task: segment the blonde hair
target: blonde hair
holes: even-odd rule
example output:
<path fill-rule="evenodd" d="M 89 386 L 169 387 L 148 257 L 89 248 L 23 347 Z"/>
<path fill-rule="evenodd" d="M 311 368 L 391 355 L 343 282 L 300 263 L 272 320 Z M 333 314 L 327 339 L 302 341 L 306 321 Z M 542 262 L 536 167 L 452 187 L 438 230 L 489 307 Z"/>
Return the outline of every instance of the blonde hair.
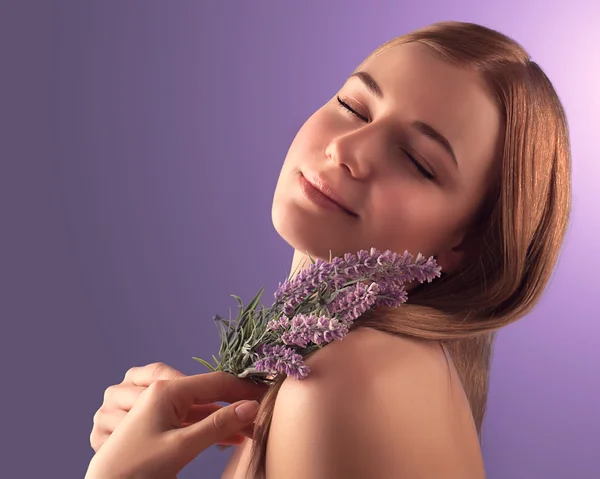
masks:
<path fill-rule="evenodd" d="M 500 174 L 472 223 L 471 234 L 476 247 L 460 270 L 419 286 L 410 292 L 408 302 L 398 309 L 378 308 L 364 315 L 355 322 L 353 327 L 368 327 L 392 334 L 440 341 L 450 354 L 457 368 L 472 411 L 479 435 L 486 407 L 492 346 L 495 332 L 527 314 L 539 300 L 556 264 L 568 222 L 571 200 L 571 158 L 567 123 L 562 105 L 549 79 L 518 43 L 497 31 L 476 24 L 457 22 L 441 22 L 392 39 L 375 50 L 355 71 L 359 70 L 368 59 L 394 46 L 411 42 L 427 45 L 441 58 L 458 66 L 476 71 L 484 78 L 504 120 L 504 140 L 499 161 Z M 278 391 L 286 376 L 282 375 L 277 377 L 262 401 L 256 423 L 250 468 L 255 478 L 264 478 L 268 433 Z"/>

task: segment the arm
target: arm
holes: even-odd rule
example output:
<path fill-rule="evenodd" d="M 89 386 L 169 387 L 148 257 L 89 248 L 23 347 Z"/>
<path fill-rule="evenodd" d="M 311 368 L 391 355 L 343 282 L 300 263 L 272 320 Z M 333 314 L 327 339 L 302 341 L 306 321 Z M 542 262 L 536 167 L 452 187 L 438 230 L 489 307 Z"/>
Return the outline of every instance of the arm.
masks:
<path fill-rule="evenodd" d="M 465 453 L 465 433 L 454 430 L 459 424 L 455 408 L 457 396 L 453 392 L 444 360 L 417 344 L 407 344 L 405 350 L 387 349 L 381 343 L 365 341 L 357 335 L 352 340 L 348 337 L 336 344 L 332 344 L 309 359 L 312 374 L 302 382 L 290 378 L 285 381 L 278 395 L 270 431 L 267 454 L 267 479 L 297 479 L 309 477 L 313 479 L 343 478 L 348 479 L 388 479 L 392 477 L 447 478 L 484 478 L 483 465 L 477 461 L 477 454 Z"/>

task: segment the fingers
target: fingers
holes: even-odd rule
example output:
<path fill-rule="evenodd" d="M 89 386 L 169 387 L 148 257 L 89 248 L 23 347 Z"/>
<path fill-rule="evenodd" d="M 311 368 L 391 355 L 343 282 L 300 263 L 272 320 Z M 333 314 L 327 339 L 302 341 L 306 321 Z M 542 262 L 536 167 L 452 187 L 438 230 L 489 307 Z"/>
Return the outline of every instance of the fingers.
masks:
<path fill-rule="evenodd" d="M 138 386 L 147 387 L 154 382 L 158 380 L 167 380 L 181 377 L 185 377 L 185 375 L 179 371 L 161 362 L 157 362 L 141 367 L 133 367 L 128 370 L 124 378 L 123 383 L 130 383 Z"/>
<path fill-rule="evenodd" d="M 203 451 L 209 447 L 217 443 L 221 443 L 226 439 L 230 438 L 233 434 L 238 434 L 245 428 L 252 424 L 255 418 L 259 406 L 257 401 L 239 401 L 220 409 L 203 420 L 198 423 L 182 429 L 174 430 L 176 437 L 177 447 L 179 452 L 182 456 L 182 460 L 187 460 L 186 464 Z"/>
<path fill-rule="evenodd" d="M 90 435 L 90 444 L 93 450 L 97 453 L 108 437 L 108 435 L 106 434 L 102 434 L 98 433 L 98 431 L 93 430 L 91 434 Z"/>
<path fill-rule="evenodd" d="M 108 437 L 116 428 L 131 409 L 145 388 L 128 384 L 121 384 L 108 387 L 105 391 L 103 404 L 95 413 L 93 419 L 93 427 L 90 436 L 90 444 L 96 453 Z"/>
<path fill-rule="evenodd" d="M 153 383 L 142 393 L 140 400 L 146 395 L 146 400 L 150 403 L 162 404 L 165 400 L 171 405 L 173 414 L 154 418 L 156 422 L 151 421 L 146 423 L 146 427 L 155 427 L 159 429 L 173 425 L 183 423 L 193 405 L 213 403 L 219 401 L 232 403 L 241 400 L 256 399 L 261 400 L 269 387 L 262 384 L 256 384 L 249 380 L 238 378 L 231 374 L 223 372 L 213 372 L 184 377 L 175 380 L 160 380 Z"/>
<path fill-rule="evenodd" d="M 90 443 L 93 450 L 97 452 L 127 414 L 127 411 L 119 410 L 106 411 L 101 407 L 94 416 L 94 426 L 90 435 Z"/>
<path fill-rule="evenodd" d="M 97 429 L 101 434 L 104 433 L 111 434 L 127 414 L 127 411 L 121 410 L 113 410 L 108 412 L 104 412 L 101 408 L 97 413 L 95 417 L 95 421 L 97 425 Z"/>
<path fill-rule="evenodd" d="M 240 432 L 242 434 L 246 437 L 252 439 L 254 438 L 254 423 L 242 429 Z"/>
<path fill-rule="evenodd" d="M 103 406 L 112 409 L 118 409 L 126 411 L 129 411 L 140 395 L 146 388 L 141 386 L 137 386 L 125 383 L 111 386 L 106 389 L 104 395 Z"/>
<path fill-rule="evenodd" d="M 205 405 L 194 405 L 182 423 L 182 427 L 187 427 L 203 420 L 211 414 L 225 407 L 215 403 Z M 252 438 L 253 436 L 253 426 L 251 425 L 241 431 L 219 442 L 220 445 L 240 445 L 247 437 Z"/>
<path fill-rule="evenodd" d="M 168 380 L 185 376 L 184 374 L 161 362 L 157 362 L 141 367 L 134 367 L 128 370 L 122 382 L 107 388 L 104 393 L 103 404 L 94 416 L 94 425 L 90 437 L 92 448 L 97 451 L 125 417 L 127 412 L 131 410 L 143 392 L 149 385 L 158 380 Z M 209 411 L 207 415 L 214 411 Z"/>
<path fill-rule="evenodd" d="M 193 405 L 182 423 L 183 428 L 201 421 L 211 414 L 225 407 L 215 403 L 204 405 Z M 254 425 L 252 424 L 241 430 L 238 434 L 233 434 L 231 441 L 222 442 L 219 444 L 235 445 L 240 444 L 246 438 L 253 439 L 254 433 Z"/>
<path fill-rule="evenodd" d="M 268 389 L 268 386 L 263 384 L 256 384 L 247 379 L 240 379 L 231 374 L 223 372 L 210 372 L 186 377 L 182 378 L 172 385 L 177 389 L 176 396 L 182 400 L 182 403 L 197 404 L 205 404 L 219 401 L 232 403 L 236 401 L 251 399 L 261 400 Z"/>
<path fill-rule="evenodd" d="M 202 405 L 194 405 L 188 410 L 186 415 L 183 421 L 185 423 L 196 423 L 202 420 L 211 414 L 224 407 L 215 403 L 210 404 Z"/>

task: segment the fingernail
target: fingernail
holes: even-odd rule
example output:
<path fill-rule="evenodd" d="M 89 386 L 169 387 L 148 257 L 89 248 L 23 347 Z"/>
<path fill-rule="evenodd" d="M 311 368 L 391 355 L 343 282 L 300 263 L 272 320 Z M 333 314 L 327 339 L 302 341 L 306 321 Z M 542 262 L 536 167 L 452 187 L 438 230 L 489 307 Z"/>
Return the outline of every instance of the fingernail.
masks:
<path fill-rule="evenodd" d="M 259 404 L 256 400 L 252 400 L 254 401 L 249 401 L 242 404 L 235 409 L 236 414 L 241 421 L 247 421 L 253 418 L 256 414 L 258 410 Z"/>

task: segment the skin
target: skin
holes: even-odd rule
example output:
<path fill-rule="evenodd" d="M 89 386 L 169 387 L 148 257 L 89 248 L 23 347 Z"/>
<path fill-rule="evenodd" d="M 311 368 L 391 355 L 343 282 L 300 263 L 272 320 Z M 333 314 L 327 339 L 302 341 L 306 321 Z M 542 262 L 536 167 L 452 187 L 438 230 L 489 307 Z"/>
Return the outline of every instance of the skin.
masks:
<path fill-rule="evenodd" d="M 446 363 L 446 356 L 437 343 L 390 335 L 370 328 L 358 328 L 347 335 L 343 341 L 335 341 L 306 360 L 312 374 L 302 381 L 286 378 L 278 394 L 270 429 L 267 447 L 266 478 L 310 478 L 383 479 L 398 477 L 433 479 L 484 479 L 485 472 L 475 424 L 457 371 L 452 362 Z M 221 479 L 249 479 L 248 469 L 251 457 L 252 440 L 247 439 L 234 451 Z"/>
<path fill-rule="evenodd" d="M 351 77 L 334 96 L 308 119 L 298 132 L 289 149 L 276 186 L 272 209 L 273 224 L 280 236 L 295 249 L 292 269 L 306 263 L 305 251 L 318 258 L 329 259 L 329 249 L 334 256 L 369 248 L 434 255 L 444 271 L 451 271 L 459 265 L 465 254 L 464 238 L 471 220 L 492 180 L 494 160 L 500 139 L 501 119 L 483 81 L 476 73 L 458 68 L 435 57 L 428 47 L 413 42 L 394 47 L 369 60 L 362 69 L 372 75 L 384 93 L 382 100 L 371 93 L 359 78 Z M 320 173 L 359 218 L 317 206 L 303 196 L 299 180 L 301 173 L 307 176 Z M 413 121 L 422 121 L 432 126 L 448 139 L 454 151 L 459 166 L 454 165 L 450 155 L 437 143 L 409 127 Z M 403 150 L 408 151 L 435 179 L 431 181 L 422 175 Z M 360 119 L 341 107 L 336 96 L 369 121 Z"/>
<path fill-rule="evenodd" d="M 252 424 L 258 409 L 258 401 L 236 400 L 242 397 L 258 393 L 258 388 L 222 371 L 155 381 L 141 393 L 135 404 L 90 462 L 85 479 L 116 479 L 121 478 L 168 479 L 173 478 L 200 453 L 212 445 L 240 432 Z M 192 424 L 186 425 L 192 412 L 199 405 L 205 406 L 203 418 Z M 212 406 L 216 400 L 237 401 L 232 404 L 215 410 Z"/>
<path fill-rule="evenodd" d="M 285 477 L 289 479 L 311 478 L 384 479 L 395 477 L 434 479 L 480 479 L 486 477 L 474 421 L 456 369 L 445 361 L 443 351 L 434 341 L 420 342 L 367 328 L 358 328 L 344 338 L 319 351 L 307 360 L 312 375 L 302 381 L 286 378 L 278 394 L 269 435 L 266 470 L 268 478 Z"/>
<path fill-rule="evenodd" d="M 435 56 L 427 46 L 411 43 L 395 46 L 368 60 L 362 67 L 378 83 L 384 98 L 373 95 L 360 78 L 350 77 L 338 92 L 306 121 L 293 140 L 280 173 L 273 200 L 272 219 L 277 232 L 295 249 L 291 274 L 307 264 L 306 250 L 314 258 L 328 259 L 330 250 L 333 256 L 373 248 L 434 256 L 445 272 L 458 268 L 469 252 L 468 232 L 475 214 L 498 171 L 498 154 L 503 136 L 502 118 L 482 79 L 477 73 L 457 67 Z M 370 477 L 443 477 L 480 478 L 485 476 L 475 428 L 469 406 L 454 365 L 450 362 L 450 381 L 445 357 L 439 344 L 359 329 L 348 334 L 345 340 L 315 353 L 308 361 L 312 375 L 304 381 L 286 380 L 277 396 L 267 453 L 267 476 L 291 478 L 294 470 L 302 477 L 331 477 L 364 477 L 359 471 L 370 471 Z M 317 206 L 302 194 L 300 176 L 322 175 L 356 215 Z M 250 456 L 251 440 L 247 440 L 236 450 L 222 478 L 244 478 Z M 411 125 L 415 120 L 429 124 L 450 142 L 457 164 L 439 143 L 417 132 Z M 361 415 L 331 415 L 340 396 L 352 399 L 348 411 L 376 410 L 381 412 L 363 419 Z M 403 444 L 403 448 L 376 449 L 378 471 L 374 473 L 372 455 L 360 454 L 383 437 L 385 445 Z M 346 430 L 351 442 L 341 448 L 339 430 Z M 435 179 L 428 179 L 411 160 L 407 152 Z M 338 97 L 363 118 L 358 118 L 339 104 Z M 373 383 L 373 371 L 386 371 L 385 377 Z M 323 450 L 342 451 L 340 456 L 320 454 Z M 433 444 L 430 437 L 446 438 Z M 304 416 L 293 415 L 300 410 L 307 412 Z M 329 444 L 325 431 L 332 431 Z M 310 440 L 317 434 L 321 442 Z M 307 404 L 317 409 L 306 411 Z"/>
<path fill-rule="evenodd" d="M 186 377 L 183 373 L 161 362 L 157 362 L 143 366 L 130 368 L 125 375 L 121 383 L 109 386 L 105 391 L 102 404 L 95 414 L 93 420 L 93 427 L 90 436 L 90 446 L 97 453 L 103 445 L 137 402 L 141 395 L 155 382 Z M 224 383 L 229 385 L 226 394 L 233 394 L 237 391 L 238 397 L 255 399 L 266 392 L 266 386 L 256 384 L 246 381 L 232 381 L 229 377 L 219 373 Z M 193 405 L 183 423 L 185 426 L 197 423 L 223 407 L 217 403 Z M 239 434 L 235 434 L 217 443 L 223 445 L 234 445 L 242 443 L 245 437 L 253 438 L 253 427 L 247 427 Z"/>

